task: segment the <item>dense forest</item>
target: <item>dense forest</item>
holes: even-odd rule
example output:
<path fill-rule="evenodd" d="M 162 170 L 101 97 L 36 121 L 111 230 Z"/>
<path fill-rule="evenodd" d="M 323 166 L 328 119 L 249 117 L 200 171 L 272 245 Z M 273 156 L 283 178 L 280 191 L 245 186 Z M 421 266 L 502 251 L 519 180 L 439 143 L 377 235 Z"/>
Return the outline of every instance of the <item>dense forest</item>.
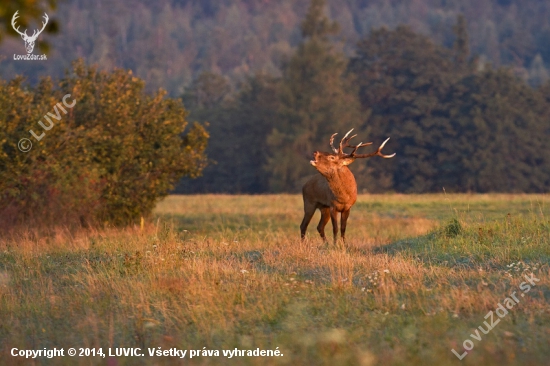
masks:
<path fill-rule="evenodd" d="M 61 77 L 73 60 L 81 57 L 104 68 L 120 67 L 130 69 L 146 81 L 149 89 L 165 88 L 173 96 L 178 96 L 203 70 L 227 76 L 234 84 L 251 74 L 260 71 L 280 76 L 281 63 L 294 52 L 301 40 L 300 23 L 307 11 L 310 0 L 160 0 L 152 2 L 144 0 L 99 0 L 95 1 L 75 0 L 58 0 L 56 10 L 48 12 L 57 32 L 40 36 L 50 44 L 49 62 L 40 64 L 14 63 L 11 54 L 23 52 L 20 38 L 6 38 L 0 46 L 0 77 L 9 78 L 16 74 L 23 74 L 32 79 L 42 76 Z M 341 26 L 337 38 L 342 42 L 341 49 L 348 57 L 353 54 L 358 41 L 382 26 L 393 29 L 400 25 L 409 25 L 414 32 L 427 36 L 436 44 L 451 48 L 454 40 L 453 25 L 458 15 L 463 14 L 467 20 L 470 48 L 473 54 L 495 66 L 509 65 L 522 79 L 536 83 L 547 78 L 546 70 L 550 64 L 550 2 L 534 0 L 419 0 L 409 1 L 391 0 L 327 0 L 326 14 Z M 14 33 L 9 24 L 11 13 L 2 15 L 4 5 L 0 5 L 0 37 L 2 28 Z M 25 2 L 15 0 L 18 4 L 4 10 L 20 10 L 23 19 L 28 10 L 23 7 Z"/>
<path fill-rule="evenodd" d="M 432 192 L 436 191 L 521 192 L 544 192 L 550 185 L 550 87 L 547 69 L 550 58 L 550 4 L 538 1 L 503 0 L 450 2 L 443 0 L 393 1 L 340 1 L 200 0 L 90 2 L 74 0 L 60 2 L 52 18 L 60 31 L 45 35 L 41 50 L 48 50 L 48 62 L 14 62 L 8 55 L 25 52 L 19 37 L 7 37 L 0 45 L 0 77 L 8 80 L 21 73 L 33 84 L 42 76 L 61 77 L 74 59 L 80 58 L 105 70 L 126 68 L 145 81 L 145 90 L 151 93 L 163 87 L 172 98 L 182 98 L 190 121 L 206 122 L 210 137 L 206 152 L 210 160 L 199 179 L 184 179 L 175 190 L 180 193 L 215 192 L 243 193 L 298 192 L 304 179 L 315 172 L 308 162 L 314 150 L 328 150 L 328 138 L 337 131 L 341 136 L 353 127 L 361 140 L 377 144 L 390 135 L 391 139 L 384 151 L 398 155 L 389 161 L 375 158 L 353 164 L 360 191 Z"/>
<path fill-rule="evenodd" d="M 550 137 L 550 84 L 543 77 L 524 80 L 515 68 L 490 64 L 472 52 L 466 17 L 458 14 L 451 26 L 453 42 L 447 47 L 405 26 L 375 28 L 357 44 L 349 57 L 335 39 L 341 32 L 338 22 L 331 21 L 323 10 L 323 2 L 315 0 L 301 24 L 301 40 L 292 54 L 282 65 L 280 76 L 257 74 L 248 78 L 234 94 L 230 92 L 230 79 L 211 72 L 202 73 L 184 94 L 184 103 L 192 111 L 191 118 L 210 122 L 211 140 L 208 153 L 217 163 L 206 168 L 203 177 L 195 181 L 185 180 L 179 187 L 178 192 L 297 192 L 307 176 L 315 172 L 308 163 L 313 150 L 328 150 L 328 137 L 335 132 L 344 133 L 353 126 L 361 139 L 371 139 L 377 144 L 390 135 L 386 151 L 398 153 L 393 160 L 373 159 L 352 164 L 360 191 L 436 192 L 444 189 L 448 192 L 546 192 L 550 184 L 550 149 L 547 142 Z"/>

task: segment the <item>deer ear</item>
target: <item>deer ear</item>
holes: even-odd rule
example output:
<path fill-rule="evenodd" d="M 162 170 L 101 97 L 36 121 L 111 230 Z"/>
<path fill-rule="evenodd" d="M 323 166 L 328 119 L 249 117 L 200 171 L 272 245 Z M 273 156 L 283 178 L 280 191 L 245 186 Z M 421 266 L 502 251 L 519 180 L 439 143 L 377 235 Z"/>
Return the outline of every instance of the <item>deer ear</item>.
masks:
<path fill-rule="evenodd" d="M 342 165 L 345 165 L 346 166 L 351 164 L 356 159 L 350 158 L 346 158 L 342 160 Z"/>

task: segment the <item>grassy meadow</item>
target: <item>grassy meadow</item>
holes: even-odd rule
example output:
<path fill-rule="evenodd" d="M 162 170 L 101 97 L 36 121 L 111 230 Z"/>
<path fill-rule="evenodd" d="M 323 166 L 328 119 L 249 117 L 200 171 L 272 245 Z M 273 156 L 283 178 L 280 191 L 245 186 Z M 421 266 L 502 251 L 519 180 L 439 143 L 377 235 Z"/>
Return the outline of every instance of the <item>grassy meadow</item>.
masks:
<path fill-rule="evenodd" d="M 550 353 L 550 195 L 472 195 L 437 194 L 431 195 L 361 195 L 351 212 L 346 235 L 348 243 L 323 244 L 316 231 L 319 212 L 309 225 L 307 241 L 299 241 L 299 225 L 303 215 L 300 195 L 229 196 L 225 195 L 172 196 L 159 203 L 153 216 L 137 227 L 73 232 L 59 228 L 46 233 L 29 230 L 0 238 L 0 364 L 7 365 L 354 365 L 548 365 Z M 71 357 L 26 359 L 9 355 L 12 349 L 79 348 L 140 347 L 146 354 L 148 348 L 194 350 L 279 349 L 282 357 L 244 357 L 203 356 L 181 359 L 173 357 Z M 516 291 L 519 301 L 488 334 L 474 331 L 486 321 L 485 315 Z M 533 273 L 540 281 L 520 298 L 523 275 Z M 474 345 L 461 361 L 450 350 L 462 354 L 465 339 Z M 329 238 L 333 237 L 330 222 L 326 229 Z"/>

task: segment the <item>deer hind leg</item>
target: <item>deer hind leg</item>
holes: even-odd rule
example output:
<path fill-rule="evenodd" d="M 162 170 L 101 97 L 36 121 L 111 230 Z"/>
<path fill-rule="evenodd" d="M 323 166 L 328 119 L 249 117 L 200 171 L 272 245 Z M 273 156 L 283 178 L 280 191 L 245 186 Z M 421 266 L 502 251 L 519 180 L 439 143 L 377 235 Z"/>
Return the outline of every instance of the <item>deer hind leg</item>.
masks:
<path fill-rule="evenodd" d="M 324 229 L 330 219 L 330 208 L 328 207 L 322 207 L 321 209 L 320 207 L 321 214 L 321 218 L 317 227 L 317 230 L 321 236 L 321 237 L 326 243 L 327 239 L 326 238 Z"/>
<path fill-rule="evenodd" d="M 338 212 L 334 208 L 330 208 L 330 216 L 333 228 L 334 243 L 336 244 L 338 229 L 338 225 L 337 216 Z"/>
<path fill-rule="evenodd" d="M 304 216 L 301 225 L 300 224 L 301 235 L 302 241 L 305 237 L 305 233 L 306 235 L 307 228 L 314 214 L 316 209 L 315 205 L 309 204 L 306 202 L 304 202 Z"/>
<path fill-rule="evenodd" d="M 341 237 L 344 242 L 345 242 L 345 233 L 346 229 L 347 221 L 348 218 L 350 213 L 350 209 L 347 210 L 342 212 L 341 217 Z"/>

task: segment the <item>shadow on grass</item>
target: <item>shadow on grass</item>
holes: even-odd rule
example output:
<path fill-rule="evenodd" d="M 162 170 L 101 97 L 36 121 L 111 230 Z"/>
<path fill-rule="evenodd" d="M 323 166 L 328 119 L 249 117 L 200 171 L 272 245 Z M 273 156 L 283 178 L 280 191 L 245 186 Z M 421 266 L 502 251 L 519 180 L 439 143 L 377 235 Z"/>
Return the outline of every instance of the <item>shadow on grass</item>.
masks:
<path fill-rule="evenodd" d="M 454 217 L 445 224 L 425 235 L 412 238 L 398 240 L 389 244 L 377 246 L 372 249 L 373 254 L 387 254 L 392 256 L 401 255 L 411 258 L 422 265 L 431 266 L 435 265 L 447 267 L 467 269 L 483 269 L 487 270 L 506 269 L 506 265 L 516 261 L 535 264 L 550 264 L 550 225 L 534 216 L 510 218 L 462 227 L 461 223 Z"/>
<path fill-rule="evenodd" d="M 187 230 L 200 233 L 207 233 L 227 231 L 241 231 L 247 229 L 262 231 L 282 229 L 292 229 L 296 226 L 295 221 L 290 219 L 287 215 L 277 214 L 262 215 L 217 213 L 201 213 L 195 214 L 191 213 L 184 215 L 173 215 L 169 214 L 155 215 L 163 221 L 174 223 L 179 231 Z"/>

